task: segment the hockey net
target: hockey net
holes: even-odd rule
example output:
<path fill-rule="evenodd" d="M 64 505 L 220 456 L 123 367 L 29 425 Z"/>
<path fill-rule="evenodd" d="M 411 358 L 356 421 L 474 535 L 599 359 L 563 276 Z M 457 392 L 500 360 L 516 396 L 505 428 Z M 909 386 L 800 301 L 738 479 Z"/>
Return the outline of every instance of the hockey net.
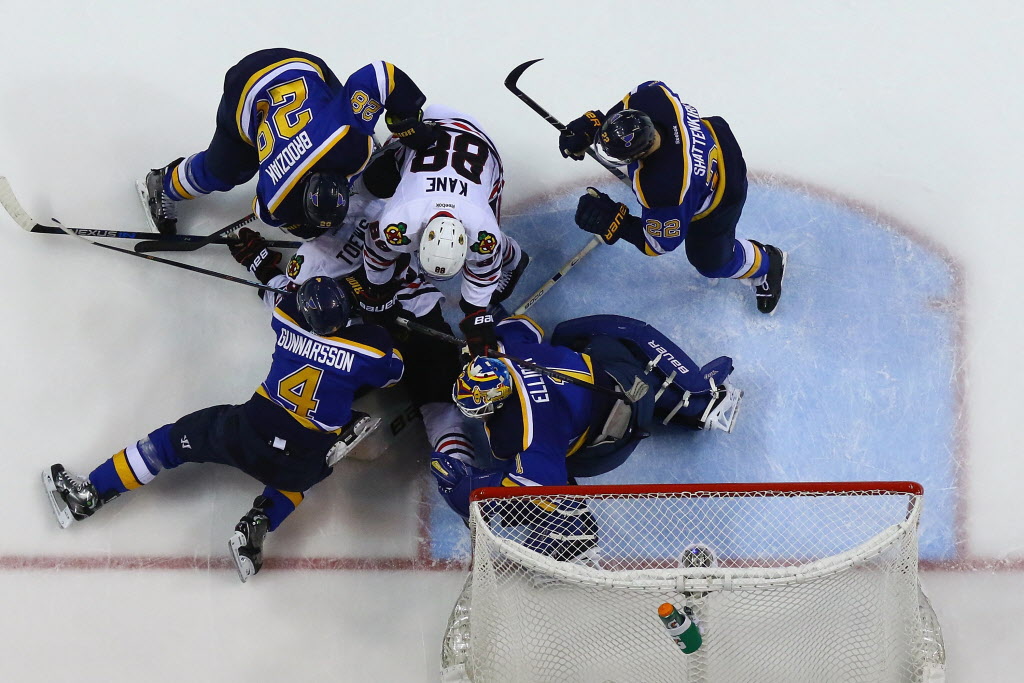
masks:
<path fill-rule="evenodd" d="M 917 531 L 923 495 L 920 485 L 910 482 L 678 485 L 542 487 L 477 490 L 471 506 L 473 558 L 470 576 L 450 619 L 441 654 L 444 680 L 597 682 L 796 681 L 943 681 L 944 653 L 938 623 L 919 585 Z M 555 559 L 551 546 L 538 548 L 536 531 L 545 513 L 561 508 L 592 516 L 598 539 L 571 548 L 579 557 Z M 668 635 L 656 612 L 664 601 L 692 614 L 702 633 L 703 645 L 693 654 L 684 654 Z M 570 543 L 573 531 L 567 529 L 563 540 Z"/>

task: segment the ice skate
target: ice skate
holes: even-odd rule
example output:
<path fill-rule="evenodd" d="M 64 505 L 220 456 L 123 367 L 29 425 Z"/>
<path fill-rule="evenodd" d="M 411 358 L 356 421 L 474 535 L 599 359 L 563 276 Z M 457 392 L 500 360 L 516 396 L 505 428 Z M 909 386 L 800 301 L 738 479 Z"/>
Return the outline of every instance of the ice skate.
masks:
<path fill-rule="evenodd" d="M 137 182 L 137 188 L 142 202 L 147 212 L 147 217 L 153 228 L 162 234 L 171 235 L 176 233 L 177 216 L 175 202 L 164 191 L 164 178 L 184 159 L 181 158 L 172 162 L 164 168 L 151 170 L 143 181 Z"/>
<path fill-rule="evenodd" d="M 42 473 L 43 483 L 60 528 L 66 528 L 76 521 L 82 520 L 90 516 L 104 504 L 95 488 L 88 480 L 84 480 L 67 473 L 61 464 L 55 464 Z"/>
<path fill-rule="evenodd" d="M 506 300 L 514 290 L 518 283 L 523 273 L 528 266 L 530 261 L 528 253 L 522 250 L 519 263 L 515 268 L 502 272 L 495 290 L 491 297 L 491 305 L 497 304 Z"/>
<path fill-rule="evenodd" d="M 233 534 L 229 539 L 228 545 L 240 579 L 243 583 L 260 571 L 263 563 L 263 556 L 262 547 L 269 528 L 269 518 L 265 515 L 262 507 L 257 505 L 244 516 L 236 526 Z"/>
<path fill-rule="evenodd" d="M 784 278 L 786 265 L 788 257 L 786 253 L 772 245 L 764 244 L 751 240 L 753 244 L 764 248 L 768 258 L 768 272 L 763 276 L 751 281 L 757 300 L 758 311 L 767 314 L 772 314 L 777 306 L 782 292 L 782 283 Z"/>

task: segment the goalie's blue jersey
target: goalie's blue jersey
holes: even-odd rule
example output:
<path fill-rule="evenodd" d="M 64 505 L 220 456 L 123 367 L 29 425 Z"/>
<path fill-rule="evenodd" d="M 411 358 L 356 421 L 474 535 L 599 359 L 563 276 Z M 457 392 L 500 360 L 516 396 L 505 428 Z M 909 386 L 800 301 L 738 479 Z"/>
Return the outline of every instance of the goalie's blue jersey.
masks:
<path fill-rule="evenodd" d="M 400 381 L 404 368 L 403 361 L 386 330 L 378 325 L 358 324 L 341 329 L 337 336 L 323 337 L 312 333 L 297 307 L 295 293 L 283 298 L 273 312 L 272 327 L 277 337 L 269 375 L 255 392 L 281 407 L 302 426 L 313 431 L 338 433 L 351 420 L 351 408 L 356 391 L 365 387 L 386 387 Z"/>
<path fill-rule="evenodd" d="M 608 116 L 625 108 L 640 110 L 648 115 L 661 131 L 661 145 L 653 154 L 628 165 L 628 172 L 635 195 L 642 208 L 641 217 L 644 221 L 644 253 L 653 257 L 673 250 L 683 242 L 690 222 L 706 215 L 717 206 L 723 195 L 726 181 L 721 148 L 713 128 L 693 106 L 685 103 L 662 81 L 648 81 L 641 84 L 608 111 Z"/>
<path fill-rule="evenodd" d="M 507 462 L 501 485 L 508 486 L 565 484 L 567 476 L 565 460 L 582 448 L 592 434 L 593 408 L 593 392 L 583 387 L 550 377 L 503 359 L 512 376 L 514 387 L 513 395 L 504 401 L 502 408 L 485 421 L 485 429 L 494 457 Z M 587 355 L 543 342 L 543 330 L 532 320 L 524 316 L 513 316 L 502 321 L 495 328 L 502 352 L 594 384 L 593 364 Z"/>
<path fill-rule="evenodd" d="M 363 170 L 373 150 L 372 137 L 376 123 L 385 108 L 388 98 L 394 91 L 397 79 L 407 79 L 393 64 L 382 61 L 372 62 L 352 74 L 344 85 L 330 85 L 332 79 L 316 61 L 292 54 L 254 73 L 242 89 L 235 112 L 237 131 L 242 140 L 256 148 L 259 160 L 259 171 L 254 212 L 264 221 L 273 224 L 282 222 L 272 217 L 304 174 L 317 162 L 327 157 L 333 166 L 351 177 Z"/>

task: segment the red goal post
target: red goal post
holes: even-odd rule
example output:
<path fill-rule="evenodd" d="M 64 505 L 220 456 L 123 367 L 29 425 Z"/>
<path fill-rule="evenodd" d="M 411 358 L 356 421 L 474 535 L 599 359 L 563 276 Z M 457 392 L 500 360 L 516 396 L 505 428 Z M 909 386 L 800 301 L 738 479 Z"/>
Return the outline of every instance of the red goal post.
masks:
<path fill-rule="evenodd" d="M 672 681 L 755 680 L 940 681 L 944 660 L 939 627 L 920 587 L 917 571 L 917 532 L 924 492 L 917 482 L 857 482 L 610 485 L 478 489 L 471 495 L 470 518 L 474 552 L 471 574 L 450 621 L 442 653 L 447 680 Z M 665 633 L 656 609 L 666 602 L 692 616 L 703 634 L 703 645 L 693 654 L 683 654 Z"/>

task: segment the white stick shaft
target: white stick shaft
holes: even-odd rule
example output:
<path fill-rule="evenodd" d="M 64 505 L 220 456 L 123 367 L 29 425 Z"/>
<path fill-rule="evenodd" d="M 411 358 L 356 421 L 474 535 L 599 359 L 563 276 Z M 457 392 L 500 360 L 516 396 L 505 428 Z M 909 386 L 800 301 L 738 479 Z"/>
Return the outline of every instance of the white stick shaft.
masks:
<path fill-rule="evenodd" d="M 586 244 L 582 250 L 578 253 L 521 305 L 514 311 L 514 315 L 522 315 L 550 290 L 558 280 L 559 280 L 585 257 L 589 252 L 603 242 L 600 238 L 596 236 Z"/>

